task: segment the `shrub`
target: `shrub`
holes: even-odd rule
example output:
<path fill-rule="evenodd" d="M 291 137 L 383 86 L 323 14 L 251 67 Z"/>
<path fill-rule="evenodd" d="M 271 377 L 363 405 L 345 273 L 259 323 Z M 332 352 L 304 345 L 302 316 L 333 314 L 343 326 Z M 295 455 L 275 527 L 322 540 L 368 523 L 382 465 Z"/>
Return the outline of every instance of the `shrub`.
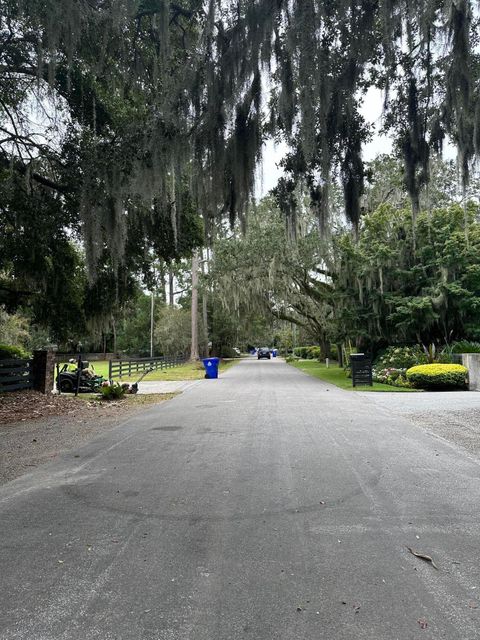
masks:
<path fill-rule="evenodd" d="M 469 353 L 480 353 L 480 342 L 463 341 L 459 341 L 451 344 L 449 348 L 450 353 L 456 354 Z"/>
<path fill-rule="evenodd" d="M 440 389 L 453 388 L 465 388 L 467 382 L 468 370 L 461 365 L 455 364 L 428 364 L 424 365 L 415 366 L 407 370 L 406 374 L 407 380 L 416 387 L 425 388 L 436 388 Z"/>
<path fill-rule="evenodd" d="M 11 359 L 16 358 L 25 359 L 31 356 L 26 350 L 19 346 L 0 344 L 0 359 Z"/>
<path fill-rule="evenodd" d="M 294 355 L 288 355 L 286 358 L 286 363 L 295 362 L 301 359 L 298 356 Z"/>
<path fill-rule="evenodd" d="M 398 347 L 390 346 L 376 360 L 375 364 L 378 369 L 387 369 L 391 368 L 398 369 L 407 369 L 419 364 L 423 364 L 427 362 L 427 356 L 423 348 L 419 345 L 413 345 L 415 346 Z"/>
<path fill-rule="evenodd" d="M 308 347 L 296 347 L 293 351 L 294 355 L 298 357 L 298 358 L 307 359 L 307 353 Z"/>
<path fill-rule="evenodd" d="M 397 387 L 404 387 L 411 388 L 412 384 L 407 380 L 406 375 L 406 368 L 399 369 L 393 368 L 382 369 L 374 368 L 372 374 L 373 380 L 380 383 L 389 385 Z"/>
<path fill-rule="evenodd" d="M 321 355 L 321 348 L 317 346 L 312 346 L 308 348 L 308 356 L 306 356 L 310 359 L 320 359 Z"/>
<path fill-rule="evenodd" d="M 319 359 L 321 355 L 321 348 L 318 346 L 306 346 L 302 347 L 296 347 L 293 354 L 302 359 Z"/>
<path fill-rule="evenodd" d="M 126 392 L 129 385 L 121 385 L 120 383 L 111 381 L 112 382 L 105 381 L 100 388 L 100 392 L 103 400 L 115 400 L 120 399 L 124 397 Z"/>
<path fill-rule="evenodd" d="M 220 354 L 222 358 L 233 358 L 238 357 L 233 347 L 227 346 L 222 346 L 221 352 Z"/>

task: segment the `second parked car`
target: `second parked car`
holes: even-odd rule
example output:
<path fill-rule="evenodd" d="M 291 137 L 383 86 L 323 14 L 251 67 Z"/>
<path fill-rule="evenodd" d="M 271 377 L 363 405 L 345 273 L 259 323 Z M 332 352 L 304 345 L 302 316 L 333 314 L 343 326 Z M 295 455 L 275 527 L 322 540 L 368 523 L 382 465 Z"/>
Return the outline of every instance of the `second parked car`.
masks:
<path fill-rule="evenodd" d="M 257 356 L 259 360 L 263 358 L 265 358 L 270 359 L 271 357 L 270 349 L 265 347 L 263 348 L 259 348 L 257 354 Z"/>

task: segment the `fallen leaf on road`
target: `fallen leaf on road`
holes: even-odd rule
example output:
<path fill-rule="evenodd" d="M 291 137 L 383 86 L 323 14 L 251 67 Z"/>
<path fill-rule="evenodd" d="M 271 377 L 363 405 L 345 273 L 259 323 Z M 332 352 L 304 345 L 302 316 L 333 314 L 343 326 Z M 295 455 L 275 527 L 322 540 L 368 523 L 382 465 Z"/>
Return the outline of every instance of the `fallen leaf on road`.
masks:
<path fill-rule="evenodd" d="M 303 611 L 302 606 L 301 608 L 300 606 L 296 608 L 297 612 L 301 612 Z"/>
<path fill-rule="evenodd" d="M 431 563 L 433 567 L 437 570 L 438 570 L 438 568 L 431 556 L 418 552 L 409 547 L 406 547 L 408 551 L 416 557 Z"/>
<path fill-rule="evenodd" d="M 428 624 L 426 620 L 422 618 L 417 621 L 421 629 L 426 629 L 428 626 Z"/>
<path fill-rule="evenodd" d="M 475 601 L 470 601 L 469 603 L 469 607 L 472 609 L 477 609 L 478 607 L 478 603 Z"/>

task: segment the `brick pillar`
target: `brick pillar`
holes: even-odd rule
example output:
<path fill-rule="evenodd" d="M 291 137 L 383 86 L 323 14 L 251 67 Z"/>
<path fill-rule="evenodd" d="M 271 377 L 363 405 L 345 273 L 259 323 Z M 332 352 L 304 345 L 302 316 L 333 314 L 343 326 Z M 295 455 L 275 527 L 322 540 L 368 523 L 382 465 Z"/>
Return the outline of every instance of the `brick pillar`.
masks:
<path fill-rule="evenodd" d="M 38 391 L 44 394 L 48 394 L 52 392 L 54 387 L 54 380 L 55 374 L 54 370 L 55 364 L 55 355 L 53 351 L 41 350 L 36 350 L 33 354 L 33 361 L 32 365 L 33 377 L 33 388 Z"/>

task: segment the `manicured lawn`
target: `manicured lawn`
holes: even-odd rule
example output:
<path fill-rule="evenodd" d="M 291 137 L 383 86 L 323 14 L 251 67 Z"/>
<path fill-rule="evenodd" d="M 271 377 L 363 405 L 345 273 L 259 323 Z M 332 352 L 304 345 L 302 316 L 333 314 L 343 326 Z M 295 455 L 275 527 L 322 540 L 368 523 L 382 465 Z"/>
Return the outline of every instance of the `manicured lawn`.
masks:
<path fill-rule="evenodd" d="M 149 373 L 143 380 L 148 381 L 178 381 L 203 379 L 205 374 L 204 368 L 202 362 L 194 363 L 189 362 L 179 366 Z M 90 362 L 97 374 L 101 375 L 108 380 L 109 368 L 108 361 Z M 241 359 L 233 359 L 231 360 L 224 360 L 220 362 L 219 372 L 225 371 Z M 130 378 L 125 377 L 121 380 L 124 382 L 135 382 L 140 377 L 141 373 L 137 373 Z"/>
<path fill-rule="evenodd" d="M 374 382 L 372 387 L 368 386 L 363 386 L 353 387 L 351 378 L 347 378 L 343 369 L 337 366 L 330 366 L 328 369 L 325 364 L 314 360 L 302 360 L 289 363 L 294 367 L 303 371 L 308 374 L 346 390 L 355 391 L 395 392 L 416 392 L 419 390 L 407 389 Z"/>
<path fill-rule="evenodd" d="M 147 375 L 143 380 L 148 381 L 178 381 L 203 379 L 205 376 L 205 370 L 203 364 L 200 362 L 195 363 L 189 362 L 178 366 L 161 371 L 154 371 Z M 219 371 L 220 373 L 227 370 L 240 360 L 225 360 L 220 362 Z M 124 381 L 135 381 L 141 374 L 134 376 L 131 380 L 123 378 Z M 108 366 L 107 368 L 107 377 L 108 375 Z"/>

